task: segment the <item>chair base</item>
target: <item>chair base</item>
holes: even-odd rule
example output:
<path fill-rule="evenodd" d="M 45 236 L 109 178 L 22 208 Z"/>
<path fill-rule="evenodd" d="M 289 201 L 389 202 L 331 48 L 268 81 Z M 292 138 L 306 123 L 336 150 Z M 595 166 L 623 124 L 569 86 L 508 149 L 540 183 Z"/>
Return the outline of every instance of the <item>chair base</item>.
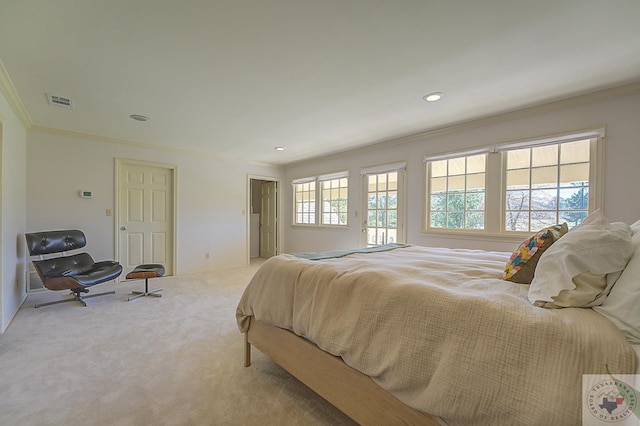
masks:
<path fill-rule="evenodd" d="M 135 296 L 129 297 L 127 301 L 131 301 L 141 297 L 148 296 L 158 297 L 162 297 L 162 294 L 156 294 L 159 292 L 163 291 L 163 288 L 158 289 L 150 291 L 148 291 L 148 287 L 145 283 L 145 290 L 144 292 L 138 291 L 132 291 L 132 295 L 136 295 Z"/>
<path fill-rule="evenodd" d="M 133 296 L 128 298 L 128 302 L 145 296 L 161 297 L 163 296 L 158 293 L 164 290 L 162 288 L 150 291 L 148 287 L 148 280 L 151 278 L 157 278 L 164 275 L 165 269 L 163 265 L 159 264 L 144 264 L 136 267 L 129 273 L 125 276 L 129 280 L 144 278 L 145 282 L 145 288 L 144 292 L 138 291 L 132 291 Z"/>
<path fill-rule="evenodd" d="M 89 291 L 86 289 L 76 291 L 72 291 L 70 294 L 74 296 L 73 298 L 67 299 L 58 300 L 56 301 L 37 304 L 34 305 L 34 308 L 56 304 L 60 303 L 71 302 L 77 301 L 86 307 L 86 303 L 83 299 L 105 295 L 111 294 L 115 294 L 115 290 L 107 292 L 99 293 L 88 295 L 83 297 L 80 293 L 86 293 Z"/>

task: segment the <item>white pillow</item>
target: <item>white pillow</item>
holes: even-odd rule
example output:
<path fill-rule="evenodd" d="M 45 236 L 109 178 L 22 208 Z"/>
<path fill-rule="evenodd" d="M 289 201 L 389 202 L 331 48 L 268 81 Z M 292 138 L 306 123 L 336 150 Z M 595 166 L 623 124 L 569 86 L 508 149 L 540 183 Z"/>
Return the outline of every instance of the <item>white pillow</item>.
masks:
<path fill-rule="evenodd" d="M 623 333 L 631 344 L 640 344 L 640 220 L 630 226 L 633 233 L 632 240 L 633 254 L 626 267 L 612 288 L 609 295 L 602 305 L 593 309 L 606 317 L 614 323 Z"/>
<path fill-rule="evenodd" d="M 528 295 L 530 302 L 537 306 L 548 308 L 579 307 L 592 307 L 602 304 L 619 273 L 624 269 L 632 254 L 631 231 L 629 226 L 620 222 L 611 224 L 597 209 L 579 225 L 573 228 L 544 252 L 537 265 L 534 277 L 531 283 Z"/>

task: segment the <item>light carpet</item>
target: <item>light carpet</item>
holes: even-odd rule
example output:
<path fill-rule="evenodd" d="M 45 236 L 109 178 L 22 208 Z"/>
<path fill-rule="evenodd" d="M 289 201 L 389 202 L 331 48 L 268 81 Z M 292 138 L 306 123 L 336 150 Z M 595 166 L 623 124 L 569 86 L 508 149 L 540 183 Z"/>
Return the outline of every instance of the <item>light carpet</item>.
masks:
<path fill-rule="evenodd" d="M 63 292 L 47 291 L 31 294 L 4 334 L 0 335 L 0 425 L 327 425 L 354 425 L 352 421 L 254 348 L 252 367 L 243 367 L 243 337 L 236 326 L 235 311 L 240 295 L 261 262 L 253 262 L 247 267 L 148 280 L 150 289 L 164 288 L 162 298 L 146 297 L 128 302 L 131 290 L 144 290 L 144 280 L 97 285 L 91 292 L 116 290 L 116 294 L 87 299 L 87 308 L 75 302 L 33 308 L 34 304 L 69 297 Z"/>

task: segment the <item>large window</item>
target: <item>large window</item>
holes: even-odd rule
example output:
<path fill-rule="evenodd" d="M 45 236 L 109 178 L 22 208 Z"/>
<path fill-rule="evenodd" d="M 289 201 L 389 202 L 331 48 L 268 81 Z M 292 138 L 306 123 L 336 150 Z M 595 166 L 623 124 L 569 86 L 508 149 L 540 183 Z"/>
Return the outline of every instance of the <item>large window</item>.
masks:
<path fill-rule="evenodd" d="M 428 168 L 430 193 L 429 202 L 430 211 L 429 220 L 430 227 L 435 228 L 470 229 L 484 229 L 485 208 L 485 190 L 486 154 L 431 161 Z"/>
<path fill-rule="evenodd" d="M 505 197 L 505 231 L 535 231 L 557 223 L 567 222 L 569 226 L 578 225 L 589 213 L 590 158 L 590 140 L 586 139 L 578 141 L 528 148 L 510 150 L 505 153 L 506 182 Z"/>
<path fill-rule="evenodd" d="M 294 206 L 294 224 L 305 225 L 342 226 L 348 226 L 348 171 L 320 176 L 293 180 Z M 319 210 L 315 206 L 320 206 Z"/>
<path fill-rule="evenodd" d="M 540 140 L 497 145 L 470 152 L 425 157 L 427 192 L 425 228 L 432 231 L 447 230 L 500 233 L 519 232 L 532 232 L 554 224 L 566 222 L 570 228 L 578 224 L 592 211 L 600 207 L 601 193 L 598 179 L 601 174 L 603 129 L 553 137 Z"/>

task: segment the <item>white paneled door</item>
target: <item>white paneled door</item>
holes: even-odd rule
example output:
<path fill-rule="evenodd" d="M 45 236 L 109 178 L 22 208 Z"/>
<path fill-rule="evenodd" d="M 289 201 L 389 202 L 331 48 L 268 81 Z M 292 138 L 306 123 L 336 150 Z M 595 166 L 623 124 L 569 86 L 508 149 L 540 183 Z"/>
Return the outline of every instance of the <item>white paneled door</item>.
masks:
<path fill-rule="evenodd" d="M 118 207 L 118 241 L 119 259 L 124 269 L 123 276 L 136 266 L 142 264 L 154 263 L 163 264 L 167 275 L 173 274 L 174 244 L 173 240 L 174 169 L 170 167 L 152 166 L 136 163 L 123 163 L 119 166 Z"/>
<path fill-rule="evenodd" d="M 261 203 L 260 226 L 260 257 L 265 258 L 269 258 L 277 254 L 277 202 L 277 183 L 273 181 L 261 183 Z"/>

